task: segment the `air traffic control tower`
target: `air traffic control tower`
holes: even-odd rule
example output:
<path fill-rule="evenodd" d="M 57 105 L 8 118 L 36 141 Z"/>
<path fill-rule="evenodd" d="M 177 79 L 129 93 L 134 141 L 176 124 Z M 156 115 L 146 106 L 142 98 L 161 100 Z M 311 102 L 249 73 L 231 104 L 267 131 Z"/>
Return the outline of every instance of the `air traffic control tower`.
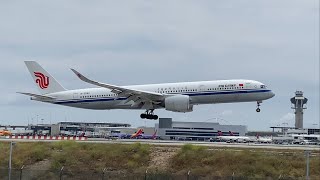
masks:
<path fill-rule="evenodd" d="M 295 97 L 291 98 L 292 108 L 293 109 L 295 110 L 295 128 L 298 129 L 303 129 L 303 110 L 306 109 L 307 109 L 306 104 L 308 100 L 308 99 L 303 96 L 303 92 L 301 91 L 296 91 L 295 93 Z"/>

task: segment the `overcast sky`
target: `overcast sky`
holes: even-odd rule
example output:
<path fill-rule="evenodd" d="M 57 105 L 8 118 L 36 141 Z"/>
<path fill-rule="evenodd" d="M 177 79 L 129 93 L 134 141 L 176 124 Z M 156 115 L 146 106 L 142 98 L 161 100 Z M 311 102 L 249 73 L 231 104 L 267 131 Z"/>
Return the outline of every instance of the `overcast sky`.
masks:
<path fill-rule="evenodd" d="M 151 1 L 97 1 L 93 0 L 57 1 L 14 1 L 0 1 L 0 57 L 1 61 L 0 72 L 1 91 L 0 104 L 0 124 L 16 124 L 39 123 L 53 123 L 61 121 L 111 122 L 131 123 L 134 127 L 144 125 L 153 126 L 155 122 L 142 120 L 138 117 L 144 110 L 123 110 L 101 111 L 78 109 L 30 101 L 28 97 L 14 93 L 18 91 L 39 93 L 23 61 L 28 60 L 36 60 L 56 78 L 67 89 L 94 87 L 79 80 L 69 69 L 74 68 L 93 79 L 107 83 L 121 85 L 227 79 L 251 79 L 263 82 L 275 92 L 276 96 L 262 104 L 260 113 L 255 113 L 256 103 L 219 104 L 196 106 L 193 112 L 184 114 L 159 110 L 155 112 L 161 117 L 172 117 L 178 121 L 196 121 L 219 122 L 223 124 L 236 124 L 247 125 L 249 130 L 269 130 L 269 126 L 284 125 L 294 126 L 294 115 L 289 100 L 296 90 L 302 90 L 309 99 L 308 108 L 305 112 L 305 126 L 312 127 L 319 126 L 319 2 L 314 0 L 227 0 L 189 1 L 185 0 Z"/>

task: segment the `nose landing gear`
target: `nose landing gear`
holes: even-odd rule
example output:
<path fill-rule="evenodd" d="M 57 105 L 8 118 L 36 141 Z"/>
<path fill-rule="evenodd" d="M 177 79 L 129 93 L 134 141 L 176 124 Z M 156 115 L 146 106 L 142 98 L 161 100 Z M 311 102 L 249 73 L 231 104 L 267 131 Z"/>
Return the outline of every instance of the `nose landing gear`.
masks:
<path fill-rule="evenodd" d="M 158 118 L 158 116 L 153 114 L 154 109 L 150 110 L 146 110 L 146 112 L 141 114 L 140 117 L 143 119 L 157 120 Z"/>
<path fill-rule="evenodd" d="M 260 112 L 261 111 L 260 108 L 260 103 L 263 103 L 261 101 L 257 101 L 257 107 L 256 112 Z"/>

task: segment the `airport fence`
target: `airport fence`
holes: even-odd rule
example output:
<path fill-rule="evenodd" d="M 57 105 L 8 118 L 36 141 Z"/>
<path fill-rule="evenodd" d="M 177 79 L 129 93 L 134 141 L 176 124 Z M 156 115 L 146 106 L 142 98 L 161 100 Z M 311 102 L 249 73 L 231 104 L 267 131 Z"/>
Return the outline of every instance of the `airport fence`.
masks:
<path fill-rule="evenodd" d="M 44 170 L 24 168 L 24 165 L 19 169 L 10 169 L 3 167 L 5 166 L 0 167 L 0 180 L 110 180 L 175 180 L 237 180 L 258 179 L 262 179 L 273 180 L 277 179 L 281 180 L 306 179 L 308 180 L 319 179 L 319 174 L 314 172 L 313 171 L 314 176 L 309 176 L 310 172 L 309 167 L 310 169 L 310 156 L 318 158 L 317 154 L 312 154 L 311 151 L 305 151 L 306 161 L 306 172 L 307 176 L 301 176 L 301 174 L 290 175 L 286 173 L 277 177 L 267 176 L 269 177 L 257 177 L 251 178 L 239 176 L 231 171 L 229 176 L 222 177 L 220 176 L 215 176 L 204 174 L 199 175 L 199 172 L 194 174 L 192 171 L 182 170 L 178 172 L 173 174 L 168 172 L 155 172 L 146 170 L 145 172 L 141 173 L 135 173 L 124 171 L 111 171 L 106 168 L 100 171 L 98 170 L 88 170 L 84 168 L 78 167 L 76 171 L 73 166 L 72 170 L 67 167 L 63 167 L 60 169 L 48 169 Z M 279 171 L 281 171 L 281 164 L 279 164 Z"/>
<path fill-rule="evenodd" d="M 200 176 L 192 175 L 190 171 L 188 173 L 180 175 L 174 174 L 156 173 L 152 173 L 147 171 L 144 173 L 129 173 L 110 171 L 103 171 L 99 172 L 95 171 L 70 171 L 62 169 L 60 170 L 45 170 L 23 169 L 11 169 L 11 173 L 9 169 L 0 169 L 0 179 L 3 180 L 246 180 L 251 178 L 242 177 L 238 177 L 233 175 L 227 177 L 209 176 Z M 271 177 L 261 178 L 262 179 L 289 179 L 287 178 Z"/>

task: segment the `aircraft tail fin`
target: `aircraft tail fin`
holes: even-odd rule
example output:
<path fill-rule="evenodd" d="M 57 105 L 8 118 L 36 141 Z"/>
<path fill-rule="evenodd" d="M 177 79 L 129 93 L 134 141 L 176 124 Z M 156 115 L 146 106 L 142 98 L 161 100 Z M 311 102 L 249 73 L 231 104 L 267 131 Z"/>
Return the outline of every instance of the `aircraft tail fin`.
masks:
<path fill-rule="evenodd" d="M 53 76 L 52 76 L 37 63 L 38 62 L 32 61 L 25 61 L 25 63 L 29 71 L 41 94 L 47 94 L 56 92 L 65 91 L 66 89 L 59 84 L 54 78 Z"/>
<path fill-rule="evenodd" d="M 218 134 L 218 136 L 223 136 L 223 134 L 219 129 Z"/>
<path fill-rule="evenodd" d="M 143 129 L 139 129 L 136 133 L 131 136 L 131 138 L 135 138 L 142 134 L 143 133 Z"/>
<path fill-rule="evenodd" d="M 137 133 L 136 132 L 136 136 L 138 136 L 142 134 L 143 134 L 143 129 L 139 129 Z"/>
<path fill-rule="evenodd" d="M 155 130 L 155 131 L 151 138 L 154 139 L 156 138 L 157 130 Z"/>

